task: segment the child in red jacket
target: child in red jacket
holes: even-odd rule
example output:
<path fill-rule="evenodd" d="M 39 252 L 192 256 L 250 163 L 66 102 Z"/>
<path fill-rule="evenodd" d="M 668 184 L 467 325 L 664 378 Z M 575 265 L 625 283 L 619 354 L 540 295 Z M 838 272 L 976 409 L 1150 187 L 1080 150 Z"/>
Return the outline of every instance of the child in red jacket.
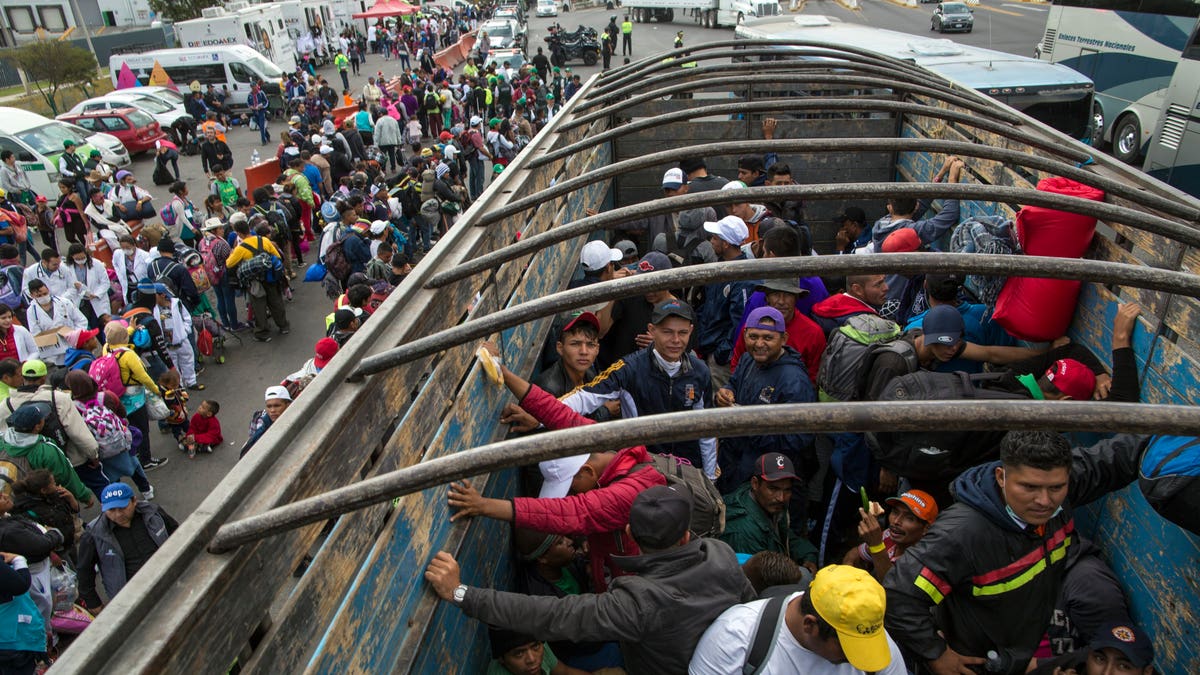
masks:
<path fill-rule="evenodd" d="M 214 448 L 224 443 L 220 423 L 216 416 L 220 408 L 219 403 L 213 400 L 205 400 L 200 405 L 197 411 L 190 420 L 188 430 L 188 435 L 183 439 L 183 443 L 188 453 L 189 458 L 194 458 L 197 451 L 211 454 Z"/>

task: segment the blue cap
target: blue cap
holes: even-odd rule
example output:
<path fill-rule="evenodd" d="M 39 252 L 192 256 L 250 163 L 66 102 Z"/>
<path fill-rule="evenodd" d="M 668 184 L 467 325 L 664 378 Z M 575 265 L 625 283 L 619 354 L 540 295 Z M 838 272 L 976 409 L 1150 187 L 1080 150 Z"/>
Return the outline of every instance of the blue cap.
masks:
<path fill-rule="evenodd" d="M 939 305 L 929 310 L 923 319 L 922 328 L 924 335 L 924 344 L 929 345 L 937 344 L 944 345 L 954 345 L 962 338 L 964 330 L 964 321 L 958 309 L 949 305 Z"/>
<path fill-rule="evenodd" d="M 156 284 L 150 279 L 144 278 L 137 283 L 137 291 L 142 294 L 148 295 L 152 295 L 156 293 Z"/>
<path fill-rule="evenodd" d="M 322 204 L 320 212 L 326 222 L 330 222 L 338 220 L 339 214 L 335 203 L 331 201 L 326 201 Z"/>
<path fill-rule="evenodd" d="M 161 283 L 154 283 L 153 286 L 153 290 L 155 294 L 160 294 L 170 296 L 171 293 L 169 289 L 165 284 Z"/>
<path fill-rule="evenodd" d="M 103 511 L 116 508 L 123 508 L 127 506 L 134 495 L 133 489 L 124 483 L 118 482 L 109 485 L 104 488 L 100 495 L 101 507 Z"/>
<path fill-rule="evenodd" d="M 7 424 L 15 431 L 25 433 L 32 433 L 38 423 L 46 419 L 51 411 L 49 403 L 40 401 L 29 401 L 19 406 L 6 420 Z"/>
<path fill-rule="evenodd" d="M 745 323 L 745 329 L 766 330 L 781 333 L 786 332 L 786 323 L 781 313 L 773 307 L 765 306 L 754 309 L 750 314 Z"/>

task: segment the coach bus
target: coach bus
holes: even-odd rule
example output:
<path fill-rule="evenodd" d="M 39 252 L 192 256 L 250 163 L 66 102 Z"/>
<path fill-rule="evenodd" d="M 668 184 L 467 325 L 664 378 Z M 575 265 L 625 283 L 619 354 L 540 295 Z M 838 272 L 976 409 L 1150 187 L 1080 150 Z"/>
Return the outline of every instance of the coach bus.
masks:
<path fill-rule="evenodd" d="M 744 39 L 804 40 L 824 43 L 836 48 L 846 45 L 860 46 L 886 56 L 916 64 L 953 82 L 992 97 L 1074 138 L 1083 138 L 1087 134 L 1094 86 L 1090 79 L 1064 66 L 1039 62 L 1032 58 L 956 43 L 947 39 L 933 39 L 889 30 L 842 22 L 836 18 L 817 15 L 799 15 L 750 20 L 736 28 L 735 37 Z M 779 57 L 763 56 L 761 60 Z"/>
<path fill-rule="evenodd" d="M 1200 24 L 1198 24 L 1182 54 L 1166 93 L 1165 106 L 1146 157 L 1145 170 L 1156 178 L 1195 196 L 1200 196 Z"/>
<path fill-rule="evenodd" d="M 1054 0 L 1049 9 L 1045 32 L 1035 51 L 1041 60 L 1065 65 L 1092 79 L 1095 84 L 1092 143 L 1100 148 L 1111 143 L 1111 153 L 1120 160 L 1136 165 L 1144 156 L 1165 105 L 1165 97 L 1177 64 L 1200 15 L 1200 3 L 1195 0 Z"/>

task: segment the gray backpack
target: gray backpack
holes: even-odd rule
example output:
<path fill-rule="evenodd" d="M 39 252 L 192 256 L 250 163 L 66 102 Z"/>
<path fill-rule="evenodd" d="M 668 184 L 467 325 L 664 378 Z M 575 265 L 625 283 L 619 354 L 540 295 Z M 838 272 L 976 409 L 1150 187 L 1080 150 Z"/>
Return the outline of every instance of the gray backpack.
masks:
<path fill-rule="evenodd" d="M 898 324 L 870 312 L 850 316 L 842 326 L 830 334 L 826 349 L 822 356 L 816 383 L 821 401 L 849 401 L 862 400 L 866 382 L 875 358 L 881 353 L 889 351 L 900 355 L 910 364 L 910 373 L 919 367 L 914 349 L 907 341 L 898 339 L 902 332 Z"/>

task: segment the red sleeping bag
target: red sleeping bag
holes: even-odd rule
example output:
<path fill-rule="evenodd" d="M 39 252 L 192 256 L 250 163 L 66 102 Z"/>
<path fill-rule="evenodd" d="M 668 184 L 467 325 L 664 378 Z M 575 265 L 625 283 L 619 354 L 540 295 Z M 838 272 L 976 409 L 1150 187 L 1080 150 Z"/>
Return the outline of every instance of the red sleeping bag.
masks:
<path fill-rule="evenodd" d="M 1038 278 L 1013 277 L 1008 280 L 999 296 L 993 316 L 994 320 L 1014 337 L 1035 342 L 1050 341 L 1065 334 L 1075 310 L 1081 282 Z M 1025 206 L 1016 215 L 1016 228 L 1018 239 L 1025 254 L 1079 259 L 1087 250 L 1094 233 L 1096 218 L 1035 206 Z M 1055 177 L 1039 181 L 1037 190 L 1103 202 L 1104 191 L 1065 178 Z"/>

